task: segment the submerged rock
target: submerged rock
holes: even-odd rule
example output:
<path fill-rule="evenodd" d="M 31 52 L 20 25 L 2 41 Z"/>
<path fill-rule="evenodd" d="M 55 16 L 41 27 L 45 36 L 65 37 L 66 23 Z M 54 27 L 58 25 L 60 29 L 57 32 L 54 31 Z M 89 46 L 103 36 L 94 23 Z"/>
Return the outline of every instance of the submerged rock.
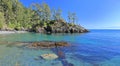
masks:
<path fill-rule="evenodd" d="M 42 58 L 46 60 L 53 60 L 58 58 L 59 57 L 55 54 L 45 54 L 41 55 Z"/>
<path fill-rule="evenodd" d="M 66 42 L 60 42 L 48 41 L 42 41 L 40 42 L 32 42 L 31 45 L 30 43 L 28 47 L 41 48 L 49 48 L 62 47 L 70 46 L 71 45 Z"/>

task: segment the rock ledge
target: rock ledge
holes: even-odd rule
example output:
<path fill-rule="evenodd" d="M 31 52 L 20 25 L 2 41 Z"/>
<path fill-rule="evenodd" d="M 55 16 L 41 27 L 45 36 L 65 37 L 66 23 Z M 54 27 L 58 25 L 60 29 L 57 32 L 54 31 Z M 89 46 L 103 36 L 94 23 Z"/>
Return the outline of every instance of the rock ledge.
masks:
<path fill-rule="evenodd" d="M 66 47 L 71 45 L 66 42 L 61 42 L 63 41 L 59 42 L 49 41 L 41 41 L 39 42 L 32 42 L 31 45 L 30 43 L 28 47 L 41 48 L 49 48 L 62 47 Z"/>

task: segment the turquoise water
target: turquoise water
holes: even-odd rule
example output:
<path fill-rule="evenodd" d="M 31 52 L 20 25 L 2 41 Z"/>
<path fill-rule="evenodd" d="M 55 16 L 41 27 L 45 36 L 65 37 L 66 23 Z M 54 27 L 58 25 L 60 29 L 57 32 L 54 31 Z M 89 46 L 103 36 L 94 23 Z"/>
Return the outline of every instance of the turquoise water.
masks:
<path fill-rule="evenodd" d="M 120 66 L 120 30 L 90 30 L 92 31 L 88 33 L 78 34 L 54 34 L 50 35 L 35 33 L 14 34 L 0 35 L 0 66 Z M 73 45 L 71 46 L 73 47 L 64 47 L 57 49 L 56 48 L 50 49 L 32 49 L 22 46 L 22 44 L 16 43 L 14 42 L 25 42 L 40 41 L 44 41 L 42 40 L 55 41 L 66 41 Z M 60 59 L 50 60 L 45 60 L 41 58 L 40 59 L 40 55 L 48 53 L 57 53 L 57 51 L 61 51 L 64 53 L 64 57 L 58 58 Z"/>

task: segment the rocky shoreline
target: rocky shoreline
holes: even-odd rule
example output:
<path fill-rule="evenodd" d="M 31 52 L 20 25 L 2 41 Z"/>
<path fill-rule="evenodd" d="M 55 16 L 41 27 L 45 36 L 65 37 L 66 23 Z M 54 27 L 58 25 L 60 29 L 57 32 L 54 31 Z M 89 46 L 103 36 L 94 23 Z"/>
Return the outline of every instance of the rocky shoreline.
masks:
<path fill-rule="evenodd" d="M 17 29 L 13 29 L 7 28 L 1 29 L 0 34 L 4 34 L 15 33 L 24 33 L 28 32 L 41 33 L 49 34 L 54 33 L 83 33 L 90 32 L 88 30 L 83 27 L 82 26 L 71 23 L 68 23 L 64 21 L 60 20 L 61 21 L 55 21 L 57 22 L 53 21 L 54 22 L 50 21 L 49 23 L 46 23 L 46 26 L 41 26 L 40 24 L 36 24 L 32 26 L 32 28 L 27 29 L 23 28 L 19 30 Z"/>
<path fill-rule="evenodd" d="M 0 34 L 8 34 L 19 33 L 27 33 L 29 31 L 0 31 Z"/>

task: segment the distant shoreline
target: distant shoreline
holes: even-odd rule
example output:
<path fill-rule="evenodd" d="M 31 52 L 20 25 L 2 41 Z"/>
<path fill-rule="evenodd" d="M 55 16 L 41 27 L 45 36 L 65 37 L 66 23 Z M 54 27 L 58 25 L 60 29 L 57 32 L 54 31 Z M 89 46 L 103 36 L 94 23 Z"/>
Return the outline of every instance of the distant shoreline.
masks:
<path fill-rule="evenodd" d="M 7 34 L 18 33 L 27 33 L 29 31 L 0 31 L 0 34 Z"/>

